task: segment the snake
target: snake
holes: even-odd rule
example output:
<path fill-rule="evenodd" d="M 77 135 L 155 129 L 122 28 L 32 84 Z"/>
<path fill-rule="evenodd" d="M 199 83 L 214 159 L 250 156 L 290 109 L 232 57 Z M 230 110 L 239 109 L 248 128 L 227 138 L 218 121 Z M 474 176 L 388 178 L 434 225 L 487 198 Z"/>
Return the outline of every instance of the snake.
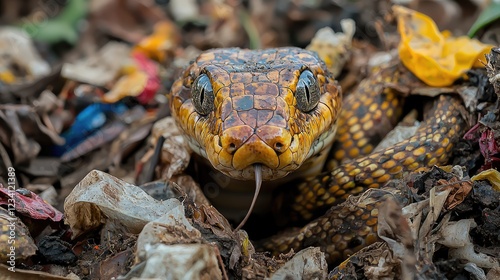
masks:
<path fill-rule="evenodd" d="M 172 116 L 183 133 L 192 151 L 212 169 L 237 182 L 264 181 L 263 189 L 278 184 L 283 193 L 274 204 L 282 208 L 291 220 L 309 222 L 296 230 L 270 237 L 262 242 L 262 249 L 278 254 L 311 246 L 319 246 L 326 255 L 329 264 L 338 262 L 377 240 L 377 208 L 383 199 L 375 198 L 372 203 L 346 207 L 342 202 L 369 189 L 378 189 L 390 180 L 423 168 L 446 164 L 453 148 L 461 137 L 466 123 L 459 98 L 441 94 L 413 137 L 374 153 L 376 142 L 395 125 L 400 117 L 405 98 L 397 88 L 388 84 L 409 84 L 417 79 L 399 63 L 382 68 L 360 83 L 356 90 L 345 98 L 339 84 L 315 52 L 295 47 L 285 47 L 260 50 L 233 48 L 214 49 L 203 52 L 187 67 L 173 84 L 168 97 Z M 235 183 L 230 187 L 238 189 L 240 183 Z"/>

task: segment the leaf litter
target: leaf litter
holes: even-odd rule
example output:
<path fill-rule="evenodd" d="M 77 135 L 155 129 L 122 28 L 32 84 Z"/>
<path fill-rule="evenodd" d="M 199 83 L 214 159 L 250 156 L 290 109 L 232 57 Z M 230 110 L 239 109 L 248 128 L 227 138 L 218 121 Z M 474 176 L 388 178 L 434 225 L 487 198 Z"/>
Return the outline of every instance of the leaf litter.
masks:
<path fill-rule="evenodd" d="M 390 9 L 382 2 L 332 4 L 302 1 L 257 1 L 248 7 L 232 1 L 209 1 L 205 3 L 172 1 L 168 4 L 158 1 L 73 1 L 67 7 L 56 2 L 50 20 L 20 29 L 18 23 L 27 20 L 41 8 L 32 3 L 25 8 L 29 16 L 23 17 L 14 4 L 0 35 L 2 58 L 0 62 L 0 183 L 2 187 L 0 221 L 0 249 L 3 258 L 10 252 L 6 239 L 12 218 L 8 210 L 7 167 L 16 167 L 17 205 L 24 207 L 16 209 L 16 272 L 12 279 L 46 278 L 51 279 L 137 278 L 202 279 L 330 279 L 354 277 L 361 279 L 397 279 L 415 277 L 422 279 L 468 277 L 478 279 L 495 279 L 498 275 L 500 215 L 498 187 L 498 141 L 499 49 L 440 31 L 430 18 L 405 8 L 395 7 L 396 14 L 385 13 Z M 409 94 L 432 97 L 442 93 L 459 94 L 466 102 L 471 128 L 454 152 L 453 165 L 413 173 L 389 183 L 390 189 L 371 190 L 344 203 L 363 203 L 381 195 L 387 201 L 379 211 L 378 230 L 379 241 L 350 256 L 337 267 L 328 267 L 323 253 L 317 247 L 275 256 L 255 250 L 251 236 L 244 230 L 233 231 L 235 224 L 220 213 L 200 189 L 196 176 L 191 177 L 190 150 L 170 118 L 164 95 L 183 67 L 203 49 L 235 46 L 261 48 L 289 45 L 305 47 L 309 44 L 324 58 L 347 92 L 382 62 L 397 58 L 396 48 L 403 63 L 430 85 L 416 85 L 409 91 L 397 85 L 388 85 Z M 425 65 L 410 59 L 426 60 L 442 72 L 429 76 Z M 418 124 L 418 114 L 411 113 L 403 123 Z M 489 34 L 495 29 L 494 23 L 474 32 Z M 447 68 L 451 56 L 455 58 L 461 68 Z M 392 21 L 399 17 L 400 38 Z M 0 270 L 7 274 L 8 266 L 3 259 Z M 429 45 L 429 38 L 438 42 L 436 46 Z M 29 30 L 42 30 L 33 37 Z M 374 13 L 359 18 L 368 9 Z M 460 23 L 463 33 L 470 27 Z M 334 27 L 316 33 L 323 26 Z M 366 34 L 367 26 L 376 32 Z M 487 67 L 470 70 L 473 65 Z M 468 9 L 457 4 L 454 9 Z M 354 18 L 354 22 L 338 18 Z M 477 63 L 485 55 L 484 64 Z"/>

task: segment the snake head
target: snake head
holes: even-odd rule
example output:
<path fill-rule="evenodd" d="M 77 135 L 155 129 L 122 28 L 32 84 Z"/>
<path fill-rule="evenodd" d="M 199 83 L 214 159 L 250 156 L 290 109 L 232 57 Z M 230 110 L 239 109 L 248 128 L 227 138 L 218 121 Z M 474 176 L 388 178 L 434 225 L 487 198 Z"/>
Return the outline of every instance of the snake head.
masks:
<path fill-rule="evenodd" d="M 172 114 L 180 128 L 184 131 L 192 150 L 209 161 L 213 167 L 228 176 L 240 180 L 255 180 L 254 168 L 257 164 L 262 166 L 262 180 L 272 180 L 281 178 L 300 167 L 309 159 L 313 158 L 332 144 L 335 128 L 335 123 L 341 107 L 341 94 L 339 85 L 330 75 L 324 64 L 315 53 L 297 48 L 280 48 L 257 51 L 236 49 L 215 49 L 204 52 L 187 68 L 183 74 L 173 85 L 169 97 Z"/>

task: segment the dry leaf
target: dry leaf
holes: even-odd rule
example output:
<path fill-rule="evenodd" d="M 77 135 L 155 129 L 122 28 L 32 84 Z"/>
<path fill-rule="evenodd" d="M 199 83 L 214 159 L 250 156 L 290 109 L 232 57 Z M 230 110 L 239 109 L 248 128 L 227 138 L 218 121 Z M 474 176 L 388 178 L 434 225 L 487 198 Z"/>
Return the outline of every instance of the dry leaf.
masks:
<path fill-rule="evenodd" d="M 475 39 L 471 39 L 465 36 L 459 37 L 452 37 L 449 32 L 440 32 L 431 18 L 421 13 L 399 6 L 394 6 L 393 10 L 397 17 L 398 21 L 398 28 L 401 38 L 400 44 L 398 48 L 400 57 L 403 64 L 407 67 L 418 77 L 427 84 L 433 86 L 446 86 L 450 85 L 466 71 L 473 67 L 485 67 L 480 61 L 485 62 L 484 55 L 494 46 L 483 44 Z"/>

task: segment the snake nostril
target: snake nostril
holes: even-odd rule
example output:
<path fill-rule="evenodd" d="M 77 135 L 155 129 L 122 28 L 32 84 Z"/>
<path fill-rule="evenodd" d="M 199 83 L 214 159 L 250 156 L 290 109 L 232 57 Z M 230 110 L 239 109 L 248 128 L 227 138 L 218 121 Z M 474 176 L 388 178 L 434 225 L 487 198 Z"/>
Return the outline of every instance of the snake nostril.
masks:
<path fill-rule="evenodd" d="M 286 145 L 279 141 L 278 141 L 274 143 L 273 147 L 276 153 L 279 154 L 283 153 L 287 149 Z"/>
<path fill-rule="evenodd" d="M 231 154 L 233 154 L 236 150 L 236 145 L 234 143 L 230 143 L 227 148 L 227 152 Z"/>
<path fill-rule="evenodd" d="M 281 151 L 282 147 L 283 149 L 283 144 L 280 142 L 276 142 L 274 146 L 275 150 L 280 151 Z"/>

